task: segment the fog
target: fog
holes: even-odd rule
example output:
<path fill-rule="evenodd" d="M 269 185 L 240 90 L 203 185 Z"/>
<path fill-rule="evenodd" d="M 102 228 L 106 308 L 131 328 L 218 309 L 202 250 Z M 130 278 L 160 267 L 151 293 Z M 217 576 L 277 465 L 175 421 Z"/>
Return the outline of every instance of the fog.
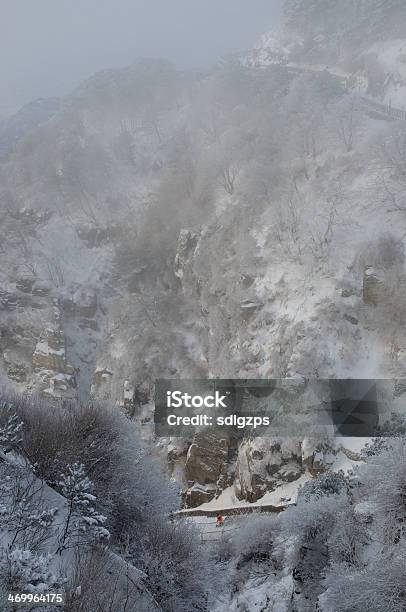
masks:
<path fill-rule="evenodd" d="M 2 86 L 0 92 L 0 116 L 14 111 L 23 104 L 39 97 L 58 96 L 68 92 L 82 79 L 99 70 L 127 65 L 139 57 L 164 57 L 172 60 L 181 68 L 206 66 L 222 55 L 248 49 L 259 34 L 272 28 L 280 11 L 281 0 L 166 0 L 81 0 L 79 4 L 68 0 L 0 0 L 1 17 L 0 30 L 0 71 Z"/>

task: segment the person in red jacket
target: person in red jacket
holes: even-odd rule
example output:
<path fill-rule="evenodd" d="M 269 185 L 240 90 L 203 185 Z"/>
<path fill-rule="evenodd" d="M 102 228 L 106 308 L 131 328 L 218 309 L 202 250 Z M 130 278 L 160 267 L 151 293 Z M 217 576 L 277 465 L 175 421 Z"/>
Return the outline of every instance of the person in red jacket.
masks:
<path fill-rule="evenodd" d="M 220 527 L 224 525 L 224 517 L 219 513 L 218 512 L 216 519 L 216 527 Z"/>

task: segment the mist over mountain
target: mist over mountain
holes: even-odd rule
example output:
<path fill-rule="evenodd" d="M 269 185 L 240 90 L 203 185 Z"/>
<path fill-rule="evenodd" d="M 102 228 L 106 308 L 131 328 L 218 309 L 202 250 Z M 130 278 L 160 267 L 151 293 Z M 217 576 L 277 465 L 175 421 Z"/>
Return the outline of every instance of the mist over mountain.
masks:
<path fill-rule="evenodd" d="M 59 110 L 60 102 L 58 98 L 50 98 L 46 99 L 38 99 L 24 106 L 14 115 L 6 119 L 0 120 L 0 158 L 3 163 L 11 156 L 18 142 L 34 129 L 43 123 L 47 121 Z"/>
<path fill-rule="evenodd" d="M 0 125 L 0 211 L 3 231 L 0 277 L 0 367 L 6 404 L 15 407 L 0 420 L 0 469 L 11 479 L 46 483 L 45 498 L 63 518 L 64 530 L 52 525 L 51 546 L 41 540 L 40 552 L 62 555 L 64 577 L 55 577 L 56 561 L 41 561 L 41 580 L 52 588 L 68 583 L 69 610 L 92 610 L 91 587 L 100 567 L 121 576 L 127 563 L 138 587 L 131 595 L 131 609 L 172 612 L 241 610 L 310 611 L 404 610 L 404 418 L 406 360 L 405 281 L 406 54 L 405 5 L 398 0 L 286 1 L 279 26 L 252 42 L 252 49 L 218 61 L 209 69 L 180 69 L 168 60 L 139 60 L 127 68 L 98 71 L 61 99 L 34 103 Z M 384 440 L 302 436 L 294 439 L 196 435 L 188 438 L 156 438 L 154 431 L 154 388 L 156 378 L 294 379 L 299 398 L 311 379 L 387 379 L 379 432 L 388 434 Z M 14 563 L 16 588 L 38 584 L 23 573 L 10 526 L 1 547 L 5 566 Z M 234 534 L 207 545 L 211 516 L 225 512 Z M 126 582 L 105 596 L 114 608 L 123 611 Z M 74 503 L 77 531 L 70 524 L 71 482 L 82 484 Z M 86 555 L 73 564 L 68 551 L 73 544 Z M 18 549 L 26 553 L 33 524 L 28 526 Z M 87 598 L 82 606 L 76 599 L 79 575 Z M 15 502 L 13 487 L 6 486 L 7 513 Z M 255 509 L 273 513 L 259 517 L 240 514 Z M 211 579 L 219 566 L 225 581 Z M 182 578 L 176 583 L 173 568 L 181 569 Z M 25 457 L 24 475 L 17 457 Z M 34 550 L 29 563 L 39 563 Z"/>
<path fill-rule="evenodd" d="M 37 6 L 26 0 L 2 0 L 1 5 L 3 15 L 0 42 L 0 72 L 3 82 L 0 98 L 0 118 L 13 114 L 22 106 L 37 98 L 59 97 L 67 94 L 82 80 L 95 72 L 109 68 L 118 68 L 132 64 L 139 58 L 166 58 L 175 63 L 180 69 L 205 68 L 216 62 L 221 56 L 249 49 L 253 41 L 266 27 L 271 28 L 280 15 L 281 0 L 252 0 L 249 5 L 242 0 L 223 0 L 219 3 L 202 0 L 175 0 L 169 3 L 164 0 L 122 0 L 118 3 L 113 0 L 84 0 L 77 6 L 66 0 L 60 0 L 57 4 L 51 0 L 44 0 Z"/>

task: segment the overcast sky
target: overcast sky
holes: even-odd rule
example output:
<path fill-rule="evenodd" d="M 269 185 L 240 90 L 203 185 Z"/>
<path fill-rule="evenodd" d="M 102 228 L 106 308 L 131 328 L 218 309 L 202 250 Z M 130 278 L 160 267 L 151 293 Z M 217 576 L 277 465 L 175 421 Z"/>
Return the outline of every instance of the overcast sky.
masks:
<path fill-rule="evenodd" d="M 258 35 L 274 26 L 280 11 L 281 0 L 0 0 L 0 116 L 15 110 L 24 103 L 36 98 L 67 93 L 82 79 L 101 69 L 128 65 L 139 57 L 162 57 L 171 59 L 180 67 L 205 66 L 224 54 L 250 48 Z"/>

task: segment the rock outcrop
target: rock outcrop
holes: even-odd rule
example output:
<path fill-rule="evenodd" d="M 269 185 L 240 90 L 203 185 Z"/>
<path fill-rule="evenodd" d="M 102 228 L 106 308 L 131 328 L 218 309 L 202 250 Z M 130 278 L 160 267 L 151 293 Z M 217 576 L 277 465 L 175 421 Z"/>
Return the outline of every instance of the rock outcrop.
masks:
<path fill-rule="evenodd" d="M 107 398 L 106 393 L 106 388 L 108 391 L 108 384 L 111 380 L 113 376 L 113 371 L 107 367 L 98 366 L 94 372 L 91 387 L 91 393 L 92 397 L 97 397 L 101 399 Z"/>
<path fill-rule="evenodd" d="M 365 304 L 376 306 L 379 302 L 381 298 L 383 289 L 383 282 L 382 275 L 376 269 L 371 267 L 367 267 L 364 272 L 363 281 L 363 300 Z"/>
<path fill-rule="evenodd" d="M 32 364 L 38 378 L 41 382 L 40 387 L 44 394 L 56 396 L 69 394 L 75 386 L 74 368 L 67 359 L 65 345 L 65 336 L 63 330 L 56 328 L 46 328 L 41 333 L 39 340 L 36 345 L 32 358 Z"/>
<path fill-rule="evenodd" d="M 229 442 L 226 439 L 210 433 L 197 434 L 194 439 L 188 450 L 185 468 L 186 479 L 194 483 L 206 484 L 211 483 L 217 483 L 221 474 L 225 472 L 227 462 Z"/>
<path fill-rule="evenodd" d="M 208 485 L 201 485 L 196 483 L 185 492 L 184 497 L 184 505 L 188 508 L 194 508 L 203 504 L 211 501 L 215 497 L 216 493 L 216 486 L 212 484 Z"/>
<path fill-rule="evenodd" d="M 256 438 L 252 440 L 242 442 L 239 448 L 235 474 L 236 479 L 234 486 L 237 496 L 250 502 L 254 502 L 261 498 L 267 491 L 271 491 L 282 484 L 296 480 L 301 476 L 304 471 L 301 459 L 301 447 L 299 442 L 262 438 Z"/>

